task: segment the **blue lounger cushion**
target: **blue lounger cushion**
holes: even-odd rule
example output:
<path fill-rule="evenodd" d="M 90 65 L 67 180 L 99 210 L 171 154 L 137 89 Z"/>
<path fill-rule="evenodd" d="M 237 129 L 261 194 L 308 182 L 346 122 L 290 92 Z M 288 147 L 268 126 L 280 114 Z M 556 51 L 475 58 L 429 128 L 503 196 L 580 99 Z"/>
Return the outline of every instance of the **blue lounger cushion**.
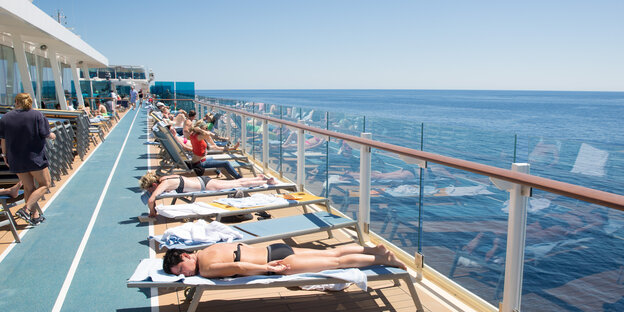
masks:
<path fill-rule="evenodd" d="M 291 216 L 277 219 L 272 219 L 254 222 L 243 223 L 232 227 L 243 234 L 243 238 L 233 242 L 241 242 L 249 244 L 279 239 L 314 233 L 352 226 L 356 226 L 356 221 L 338 216 L 337 216 L 324 211 Z M 150 238 L 158 242 L 164 247 L 190 250 L 201 249 L 213 244 L 200 244 L 190 245 L 177 243 L 177 244 L 168 245 L 162 239 L 162 235 L 158 235 Z M 361 236 L 358 230 L 358 235 Z"/>

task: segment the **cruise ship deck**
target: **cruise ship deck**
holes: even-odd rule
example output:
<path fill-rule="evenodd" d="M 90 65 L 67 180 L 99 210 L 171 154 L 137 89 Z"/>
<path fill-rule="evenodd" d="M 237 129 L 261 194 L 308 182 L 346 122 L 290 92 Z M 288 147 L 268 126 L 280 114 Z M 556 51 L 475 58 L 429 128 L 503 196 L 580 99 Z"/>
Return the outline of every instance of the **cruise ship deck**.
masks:
<path fill-rule="evenodd" d="M 0 309 L 4 311 L 77 311 L 89 306 L 102 311 L 116 310 L 121 311 L 147 310 L 155 306 L 162 311 L 184 311 L 188 305 L 184 298 L 183 289 L 160 290 L 157 296 L 152 296 L 150 289 L 126 288 L 126 282 L 141 259 L 162 256 L 147 239 L 150 234 L 162 234 L 166 228 L 181 224 L 159 217 L 155 222 L 141 223 L 137 216 L 147 213 L 147 207 L 141 203 L 138 178 L 157 165 L 155 147 L 147 145 L 149 124 L 145 108 L 128 111 L 107 135 L 105 141 L 93 148 L 83 162 L 76 162 L 72 174 L 63 178 L 41 204 L 48 220 L 35 227 L 27 226 L 23 220 L 17 220 L 22 243 L 15 243 L 10 231 L 1 228 L 0 284 L 5 286 L 0 293 Z M 293 290 L 281 287 L 244 290 L 206 291 L 203 296 L 198 310 L 210 308 L 222 311 L 237 311 L 253 309 L 259 311 L 355 310 L 360 311 L 415 311 L 414 303 L 405 285 L 397 287 L 390 281 L 369 283 L 369 292 L 364 292 L 353 286 L 342 292 L 331 293 L 316 291 Z M 316 248 L 326 248 L 355 243 L 353 233 L 339 232 L 330 240 L 324 232 L 295 237 L 283 241 L 293 246 Z M 430 297 L 422 284 L 416 288 L 427 311 L 453 311 L 452 305 Z M 292 208 L 272 212 L 274 218 L 301 213 L 300 209 Z M 10 208 L 13 213 L 23 205 L 19 204 Z"/>

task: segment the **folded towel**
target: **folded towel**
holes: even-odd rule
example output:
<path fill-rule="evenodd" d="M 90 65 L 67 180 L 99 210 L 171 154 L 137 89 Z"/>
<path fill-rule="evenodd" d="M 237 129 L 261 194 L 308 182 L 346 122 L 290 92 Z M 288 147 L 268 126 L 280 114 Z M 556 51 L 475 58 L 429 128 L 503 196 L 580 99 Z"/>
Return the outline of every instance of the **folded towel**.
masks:
<path fill-rule="evenodd" d="M 206 215 L 215 214 L 226 210 L 205 203 L 199 202 L 194 203 L 175 205 L 160 205 L 156 206 L 156 209 L 159 214 L 165 217 L 172 218 L 188 216 L 199 215 Z"/>
<path fill-rule="evenodd" d="M 191 246 L 194 245 L 206 243 L 231 242 L 235 239 L 242 239 L 243 235 L 239 231 L 235 230 L 228 226 L 216 221 L 209 223 L 203 220 L 199 220 L 195 222 L 189 222 L 177 227 L 167 229 L 162 236 L 162 241 L 167 245 L 172 245 L 180 243 Z"/>
<path fill-rule="evenodd" d="M 288 201 L 286 199 L 272 195 L 262 194 L 255 194 L 249 197 L 237 198 L 224 198 L 215 200 L 215 202 L 239 208 L 243 208 L 263 206 L 288 204 Z"/>

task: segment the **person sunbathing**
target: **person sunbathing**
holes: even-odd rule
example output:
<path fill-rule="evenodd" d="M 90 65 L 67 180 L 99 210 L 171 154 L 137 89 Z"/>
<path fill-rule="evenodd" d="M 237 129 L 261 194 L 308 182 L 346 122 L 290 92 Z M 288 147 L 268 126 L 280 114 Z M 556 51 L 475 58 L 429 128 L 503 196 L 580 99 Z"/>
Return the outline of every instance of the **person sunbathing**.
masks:
<path fill-rule="evenodd" d="M 383 245 L 378 245 L 374 247 L 350 246 L 341 246 L 334 249 L 319 250 L 306 248 L 294 248 L 282 243 L 273 244 L 266 247 L 252 246 L 240 243 L 217 243 L 195 253 L 189 253 L 183 250 L 175 249 L 168 250 L 163 259 L 163 270 L 169 274 L 189 276 L 199 275 L 208 278 L 259 275 L 286 275 L 302 273 L 309 273 L 332 269 L 357 268 L 375 265 L 386 265 L 406 269 L 405 264 Z"/>
<path fill-rule="evenodd" d="M 188 177 L 177 175 L 172 175 L 160 177 L 153 172 L 149 172 L 139 179 L 139 184 L 140 188 L 145 191 L 141 197 L 144 204 L 148 205 L 150 212 L 149 216 L 154 218 L 157 214 L 155 207 L 156 197 L 164 192 L 175 191 L 179 193 L 209 190 L 214 191 L 226 189 L 230 189 L 240 187 L 248 187 L 261 186 L 267 184 L 271 185 L 276 184 L 276 180 L 261 175 L 257 177 L 249 178 L 243 178 L 232 180 L 226 180 L 212 179 L 206 176 L 192 177 Z"/>

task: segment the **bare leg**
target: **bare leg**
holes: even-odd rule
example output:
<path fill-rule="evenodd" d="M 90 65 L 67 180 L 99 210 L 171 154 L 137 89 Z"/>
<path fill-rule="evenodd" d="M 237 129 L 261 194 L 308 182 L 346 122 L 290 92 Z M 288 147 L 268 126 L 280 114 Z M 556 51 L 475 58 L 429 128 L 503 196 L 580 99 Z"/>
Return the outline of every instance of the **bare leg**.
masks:
<path fill-rule="evenodd" d="M 36 218 L 39 217 L 39 213 L 36 208 L 37 203 L 47 192 L 49 188 L 51 181 L 50 175 L 47 167 L 46 169 L 24 173 L 19 173 L 17 174 L 20 179 L 23 183 L 24 187 L 25 207 L 32 213 L 32 217 Z M 39 186 L 35 189 L 34 181 L 36 181 Z"/>
<path fill-rule="evenodd" d="M 334 249 L 321 249 L 299 248 L 292 248 L 296 255 L 314 256 L 321 257 L 338 257 L 351 254 L 357 254 L 380 255 L 385 255 L 389 252 L 384 245 L 380 244 L 374 247 L 365 247 L 357 245 L 340 246 Z"/>
<path fill-rule="evenodd" d="M 353 268 L 359 268 L 374 265 L 387 265 L 406 269 L 406 265 L 399 261 L 393 253 L 389 252 L 383 255 L 354 253 L 356 254 L 349 254 L 337 257 L 323 257 L 309 256 L 300 254 L 291 255 L 280 261 L 290 267 L 282 274 L 293 274 L 309 272 L 315 272 L 332 269 Z"/>

